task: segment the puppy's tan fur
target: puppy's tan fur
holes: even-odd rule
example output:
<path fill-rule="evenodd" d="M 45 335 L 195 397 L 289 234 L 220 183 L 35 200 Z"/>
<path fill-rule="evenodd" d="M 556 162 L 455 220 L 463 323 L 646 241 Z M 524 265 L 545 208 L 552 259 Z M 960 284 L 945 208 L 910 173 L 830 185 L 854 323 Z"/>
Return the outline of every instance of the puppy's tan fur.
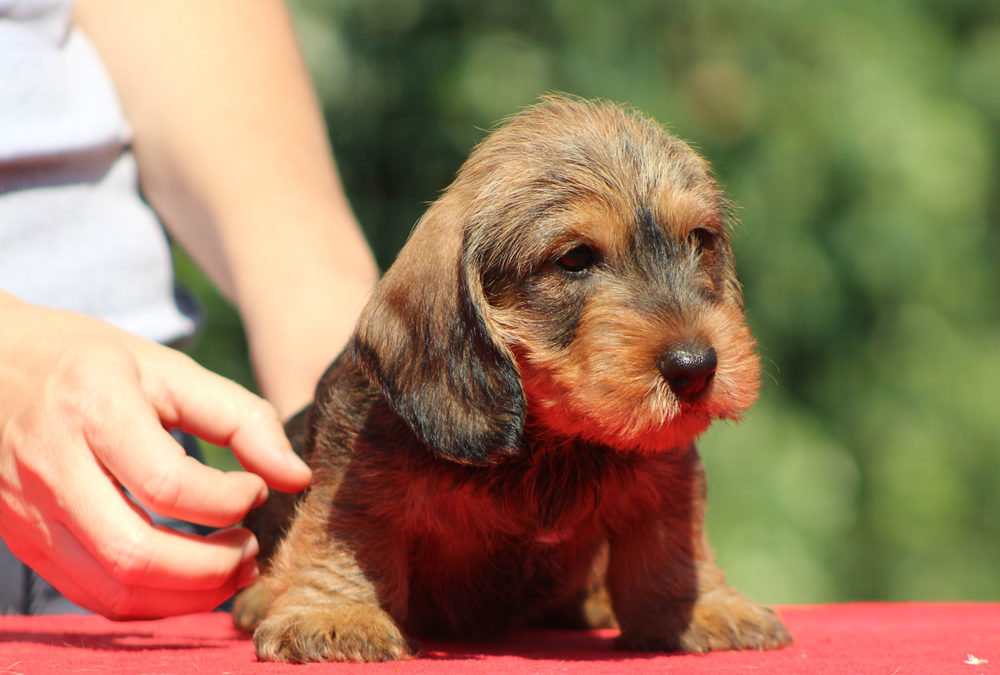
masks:
<path fill-rule="evenodd" d="M 780 647 L 791 640 L 775 615 L 726 586 L 704 535 L 704 477 L 693 441 L 716 418 L 737 418 L 756 398 L 759 364 L 743 312 L 726 226 L 726 203 L 704 160 L 653 122 L 612 105 L 552 97 L 506 122 L 477 148 L 442 197 L 429 208 L 364 312 L 352 344 L 325 373 L 312 406 L 288 426 L 314 470 L 314 483 L 291 516 L 292 498 L 274 499 L 249 518 L 267 556 L 287 526 L 262 579 L 237 599 L 235 624 L 252 631 L 260 659 L 290 661 L 396 659 L 416 653 L 415 637 L 483 636 L 517 625 L 619 625 L 625 649 L 697 651 Z"/>

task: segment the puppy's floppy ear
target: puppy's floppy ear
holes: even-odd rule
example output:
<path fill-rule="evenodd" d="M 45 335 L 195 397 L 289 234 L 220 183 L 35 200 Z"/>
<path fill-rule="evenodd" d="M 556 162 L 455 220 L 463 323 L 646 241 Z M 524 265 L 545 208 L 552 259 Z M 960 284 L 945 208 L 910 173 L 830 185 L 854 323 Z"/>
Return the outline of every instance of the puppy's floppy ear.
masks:
<path fill-rule="evenodd" d="M 463 255 L 464 207 L 454 193 L 447 193 L 429 208 L 391 268 L 387 271 L 361 317 L 354 343 L 355 356 L 395 410 L 438 455 L 463 463 L 488 464 L 517 451 L 525 419 L 525 397 L 511 351 L 498 339 L 489 320 L 481 279 L 471 262 Z"/>

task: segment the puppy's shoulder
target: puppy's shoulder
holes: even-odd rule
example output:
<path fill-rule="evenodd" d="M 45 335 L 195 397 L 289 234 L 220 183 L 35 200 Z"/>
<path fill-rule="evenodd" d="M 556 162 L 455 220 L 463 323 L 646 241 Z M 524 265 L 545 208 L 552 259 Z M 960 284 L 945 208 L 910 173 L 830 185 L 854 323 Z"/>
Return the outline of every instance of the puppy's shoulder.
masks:
<path fill-rule="evenodd" d="M 302 439 L 304 458 L 311 463 L 321 460 L 347 459 L 353 451 L 357 437 L 370 425 L 373 409 L 384 401 L 379 391 L 360 368 L 350 349 L 346 349 L 327 369 L 318 383 L 314 398 L 305 421 L 305 433 Z"/>

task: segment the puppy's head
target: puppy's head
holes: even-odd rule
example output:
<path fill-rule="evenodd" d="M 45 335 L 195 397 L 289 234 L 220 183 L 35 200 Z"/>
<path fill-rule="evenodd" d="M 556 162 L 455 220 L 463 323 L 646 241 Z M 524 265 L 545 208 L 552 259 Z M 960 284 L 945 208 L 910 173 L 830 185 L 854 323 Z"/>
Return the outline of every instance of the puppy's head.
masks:
<path fill-rule="evenodd" d="M 715 418 L 736 418 L 756 397 L 759 367 L 752 339 L 743 321 L 742 300 L 728 239 L 725 200 L 700 156 L 654 123 L 612 105 L 551 97 L 505 123 L 478 146 L 442 197 L 431 206 L 379 286 L 359 325 L 354 352 L 398 412 L 439 455 L 470 463 L 488 463 L 515 452 L 527 422 L 534 432 L 591 440 L 624 450 L 657 451 L 688 445 Z"/>

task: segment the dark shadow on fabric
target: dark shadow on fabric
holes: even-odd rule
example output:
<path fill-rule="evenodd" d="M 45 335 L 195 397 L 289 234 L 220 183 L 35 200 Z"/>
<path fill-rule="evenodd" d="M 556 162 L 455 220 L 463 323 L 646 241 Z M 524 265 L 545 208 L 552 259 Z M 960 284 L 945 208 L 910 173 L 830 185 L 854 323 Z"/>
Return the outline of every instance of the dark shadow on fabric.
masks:
<path fill-rule="evenodd" d="M 614 649 L 613 642 L 618 633 L 614 630 L 590 631 L 555 630 L 536 630 L 516 633 L 495 640 L 466 643 L 455 641 L 424 641 L 421 658 L 429 660 L 473 660 L 507 656 L 540 661 L 593 662 L 597 661 L 620 662 L 639 659 L 646 659 L 666 656 L 661 652 L 629 652 Z"/>
<path fill-rule="evenodd" d="M 130 652 L 224 648 L 237 641 L 246 641 L 246 637 L 234 631 L 231 637 L 167 636 L 158 636 L 152 632 L 113 632 L 99 634 L 49 631 L 0 630 L 0 645 L 13 642 L 59 647 L 105 651 Z"/>

